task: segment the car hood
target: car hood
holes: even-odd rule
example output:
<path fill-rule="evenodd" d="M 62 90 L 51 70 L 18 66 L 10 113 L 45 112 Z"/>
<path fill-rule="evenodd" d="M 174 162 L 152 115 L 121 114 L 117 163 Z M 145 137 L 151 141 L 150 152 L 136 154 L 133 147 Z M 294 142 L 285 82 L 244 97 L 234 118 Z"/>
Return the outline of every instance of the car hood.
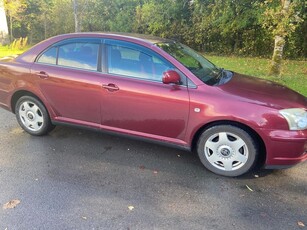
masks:
<path fill-rule="evenodd" d="M 247 101 L 247 102 L 265 106 L 278 109 L 291 108 L 307 108 L 307 99 L 302 95 L 286 87 L 270 81 L 257 78 L 236 73 L 234 73 L 232 79 L 225 84 L 218 86 L 217 87 L 225 93 L 235 97 L 238 100 Z"/>

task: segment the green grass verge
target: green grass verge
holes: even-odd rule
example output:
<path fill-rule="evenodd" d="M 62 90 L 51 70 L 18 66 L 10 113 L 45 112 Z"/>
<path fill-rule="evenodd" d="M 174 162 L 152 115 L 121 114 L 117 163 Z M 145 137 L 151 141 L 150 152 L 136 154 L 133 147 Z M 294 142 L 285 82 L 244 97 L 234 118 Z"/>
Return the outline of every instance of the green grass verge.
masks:
<path fill-rule="evenodd" d="M 268 76 L 268 71 L 270 63 L 269 59 L 258 58 L 244 57 L 226 57 L 207 55 L 203 55 L 215 64 L 220 67 L 240 73 L 257 77 L 277 82 L 290 88 L 306 96 L 307 96 L 307 61 L 284 60 L 283 64 L 283 71 L 281 77 Z"/>
<path fill-rule="evenodd" d="M 0 58 L 7 56 L 18 55 L 22 53 L 28 49 L 30 47 L 27 47 L 23 49 L 12 49 L 7 46 L 0 46 Z"/>
<path fill-rule="evenodd" d="M 307 96 L 307 61 L 284 60 L 283 64 L 283 72 L 281 77 L 268 76 L 268 71 L 270 60 L 261 58 L 241 57 L 227 56 L 229 57 L 208 55 L 204 56 L 218 66 L 230 70 L 243 74 L 249 75 L 266 79 L 285 85 L 294 90 L 306 96 Z M 0 58 L 6 56 L 22 54 L 27 48 L 20 50 L 19 49 L 13 50 L 6 46 L 0 46 Z"/>

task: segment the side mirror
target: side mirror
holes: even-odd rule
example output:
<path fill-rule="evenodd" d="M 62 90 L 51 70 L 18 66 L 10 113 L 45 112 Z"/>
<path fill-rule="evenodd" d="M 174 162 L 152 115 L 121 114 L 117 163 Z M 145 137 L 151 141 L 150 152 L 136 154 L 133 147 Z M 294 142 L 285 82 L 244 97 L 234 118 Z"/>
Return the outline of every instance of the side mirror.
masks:
<path fill-rule="evenodd" d="M 179 84 L 181 79 L 179 74 L 174 70 L 168 70 L 163 73 L 162 82 L 165 84 Z"/>

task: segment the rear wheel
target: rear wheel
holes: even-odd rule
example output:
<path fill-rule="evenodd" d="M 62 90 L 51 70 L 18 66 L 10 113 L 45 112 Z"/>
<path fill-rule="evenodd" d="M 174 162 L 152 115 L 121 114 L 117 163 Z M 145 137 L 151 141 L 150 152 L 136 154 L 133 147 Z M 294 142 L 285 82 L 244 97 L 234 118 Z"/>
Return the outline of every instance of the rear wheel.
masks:
<path fill-rule="evenodd" d="M 32 135 L 40 136 L 41 135 L 45 135 L 55 127 L 51 123 L 49 115 L 44 105 L 37 99 L 33 97 L 29 96 L 23 96 L 17 101 L 15 109 L 16 117 L 19 124 L 25 131 Z"/>
<path fill-rule="evenodd" d="M 204 131 L 200 137 L 197 146 L 197 151 L 200 159 L 204 166 L 211 171 L 217 174 L 225 176 L 239 176 L 247 172 L 254 166 L 258 153 L 258 148 L 256 142 L 250 134 L 244 130 L 235 126 L 229 125 L 217 125 L 219 126 L 214 126 Z"/>

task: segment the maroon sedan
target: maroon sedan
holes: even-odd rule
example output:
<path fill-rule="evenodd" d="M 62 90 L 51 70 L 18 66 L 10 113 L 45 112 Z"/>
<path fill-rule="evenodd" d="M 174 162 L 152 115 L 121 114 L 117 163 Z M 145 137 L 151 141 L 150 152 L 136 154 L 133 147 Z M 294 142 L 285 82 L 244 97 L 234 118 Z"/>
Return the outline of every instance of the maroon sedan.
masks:
<path fill-rule="evenodd" d="M 16 114 L 20 126 L 27 132 L 33 135 L 44 135 L 53 129 L 55 125 L 66 124 L 129 135 L 178 146 L 190 150 L 195 149 L 205 167 L 218 174 L 226 176 L 237 176 L 245 173 L 263 158 L 267 168 L 285 168 L 303 161 L 307 159 L 307 101 L 305 97 L 287 88 L 271 82 L 245 76 L 219 68 L 188 47 L 175 41 L 141 35 L 98 33 L 79 33 L 56 36 L 40 43 L 10 62 L 0 62 L 0 106 Z"/>

